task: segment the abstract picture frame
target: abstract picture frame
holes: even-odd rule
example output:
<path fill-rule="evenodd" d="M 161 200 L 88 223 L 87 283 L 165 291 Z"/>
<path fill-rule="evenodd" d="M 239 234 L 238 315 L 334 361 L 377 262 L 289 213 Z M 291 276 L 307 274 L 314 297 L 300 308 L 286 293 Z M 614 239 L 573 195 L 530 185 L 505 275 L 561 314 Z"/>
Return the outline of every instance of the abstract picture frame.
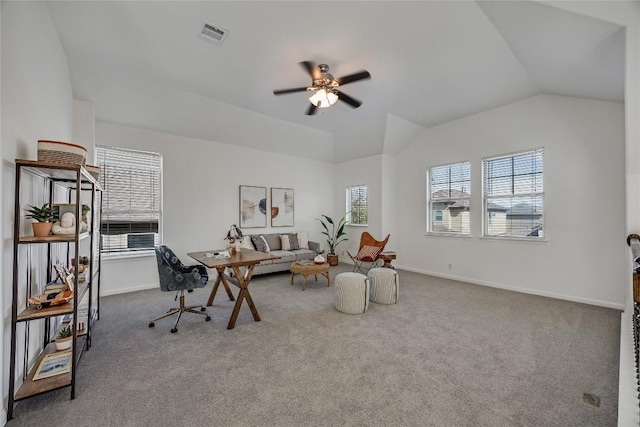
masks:
<path fill-rule="evenodd" d="M 270 214 L 272 227 L 289 227 L 294 226 L 295 221 L 294 216 L 295 206 L 294 201 L 294 190 L 290 188 L 279 188 L 271 187 L 271 205 Z"/>
<path fill-rule="evenodd" d="M 267 225 L 267 187 L 239 185 L 239 218 L 240 228 L 265 228 Z"/>

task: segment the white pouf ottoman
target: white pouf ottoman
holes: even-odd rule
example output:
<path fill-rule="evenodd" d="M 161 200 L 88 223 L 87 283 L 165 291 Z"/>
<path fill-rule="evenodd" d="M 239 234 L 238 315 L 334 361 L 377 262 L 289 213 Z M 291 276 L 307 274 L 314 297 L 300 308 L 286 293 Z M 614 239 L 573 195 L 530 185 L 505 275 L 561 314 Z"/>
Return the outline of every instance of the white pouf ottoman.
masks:
<path fill-rule="evenodd" d="M 370 284 L 370 300 L 375 303 L 382 304 L 393 304 L 397 303 L 399 294 L 399 285 L 398 274 L 394 269 L 384 268 L 374 268 L 368 271 L 368 277 Z"/>
<path fill-rule="evenodd" d="M 336 297 L 335 304 L 335 308 L 342 313 L 351 314 L 361 314 L 367 312 L 369 301 L 369 282 L 368 277 L 360 273 L 346 272 L 338 274 L 335 278 Z"/>

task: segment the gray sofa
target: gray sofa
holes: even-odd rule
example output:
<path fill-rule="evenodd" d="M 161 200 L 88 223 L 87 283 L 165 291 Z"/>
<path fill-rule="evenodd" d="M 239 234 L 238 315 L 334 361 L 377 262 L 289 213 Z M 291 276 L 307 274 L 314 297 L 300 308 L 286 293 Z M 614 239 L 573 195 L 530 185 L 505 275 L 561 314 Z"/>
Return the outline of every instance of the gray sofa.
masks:
<path fill-rule="evenodd" d="M 317 255 L 316 251 L 319 247 L 319 243 L 311 241 L 308 242 L 309 249 L 286 250 L 282 250 L 282 246 L 280 236 L 282 234 L 295 234 L 293 233 L 286 233 L 272 233 L 268 234 L 262 233 L 255 235 L 245 235 L 243 239 L 243 250 L 249 248 L 255 250 L 255 247 L 251 241 L 251 236 L 256 236 L 263 235 L 269 247 L 271 254 L 282 257 L 280 259 L 260 262 L 255 268 L 254 275 L 276 272 L 289 271 L 291 263 L 296 261 L 308 259 L 311 260 Z"/>

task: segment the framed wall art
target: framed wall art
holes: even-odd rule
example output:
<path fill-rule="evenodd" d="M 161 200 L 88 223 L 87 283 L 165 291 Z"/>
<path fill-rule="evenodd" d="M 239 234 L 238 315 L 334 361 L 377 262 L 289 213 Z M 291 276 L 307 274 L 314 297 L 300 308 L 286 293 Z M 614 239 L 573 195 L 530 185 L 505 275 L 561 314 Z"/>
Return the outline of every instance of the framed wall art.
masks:
<path fill-rule="evenodd" d="M 286 188 L 271 188 L 271 227 L 277 227 L 294 226 L 294 190 Z"/>
<path fill-rule="evenodd" d="M 266 213 L 267 205 L 267 187 L 245 186 L 241 185 L 239 188 L 239 198 L 240 228 L 252 228 L 267 227 L 267 217 Z"/>

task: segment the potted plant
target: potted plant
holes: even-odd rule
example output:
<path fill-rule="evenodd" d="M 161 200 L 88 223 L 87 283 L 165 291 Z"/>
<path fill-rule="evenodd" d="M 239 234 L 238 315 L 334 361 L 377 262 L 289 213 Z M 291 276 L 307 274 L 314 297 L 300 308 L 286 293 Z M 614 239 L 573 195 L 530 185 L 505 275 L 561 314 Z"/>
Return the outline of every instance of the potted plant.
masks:
<path fill-rule="evenodd" d="M 326 260 L 324 256 L 322 254 L 326 253 L 324 249 L 317 248 L 315 251 L 317 254 L 315 258 L 314 257 L 314 262 L 317 264 L 322 264 L 327 261 Z"/>
<path fill-rule="evenodd" d="M 57 351 L 65 350 L 70 348 L 72 344 L 73 335 L 73 331 L 71 327 L 67 326 L 62 328 L 58 333 L 55 342 Z"/>
<path fill-rule="evenodd" d="M 232 250 L 232 252 L 240 252 L 242 243 L 243 234 L 240 228 L 236 224 L 232 224 L 225 238 L 229 242 L 229 246 Z"/>
<path fill-rule="evenodd" d="M 320 222 L 324 230 L 322 232 L 327 238 L 327 242 L 329 247 L 329 251 L 327 254 L 327 260 L 331 266 L 337 265 L 339 260 L 336 251 L 337 246 L 348 239 L 344 230 L 346 225 L 346 219 L 348 212 L 336 223 L 331 217 L 325 215 L 321 215 L 321 218 L 317 218 Z"/>
<path fill-rule="evenodd" d="M 86 204 L 82 204 L 81 206 L 81 210 L 82 220 L 83 221 L 87 224 L 88 224 L 87 217 L 87 215 L 90 210 L 90 206 Z"/>
<path fill-rule="evenodd" d="M 35 237 L 45 237 L 49 235 L 52 229 L 53 221 L 57 221 L 57 215 L 49 204 L 50 203 L 45 203 L 40 207 L 28 205 L 29 209 L 25 209 L 27 213 L 26 217 L 35 220 L 32 225 Z"/>

